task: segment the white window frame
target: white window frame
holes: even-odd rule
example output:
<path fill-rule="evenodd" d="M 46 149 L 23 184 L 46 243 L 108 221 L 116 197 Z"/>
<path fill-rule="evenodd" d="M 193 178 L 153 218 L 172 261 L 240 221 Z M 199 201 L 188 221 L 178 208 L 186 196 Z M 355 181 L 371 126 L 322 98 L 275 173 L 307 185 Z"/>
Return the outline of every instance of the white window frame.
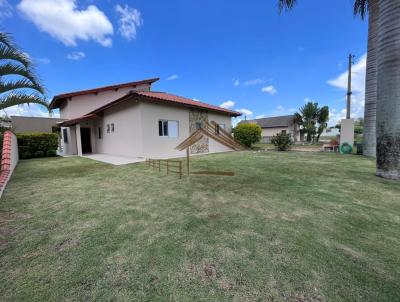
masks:
<path fill-rule="evenodd" d="M 159 119 L 157 124 L 158 132 L 159 137 L 171 138 L 175 138 L 179 137 L 179 121 L 177 120 Z M 169 123 L 170 123 L 172 122 L 176 123 L 176 136 L 171 136 L 170 133 Z M 165 121 L 167 124 L 167 135 L 165 135 L 164 130 L 164 125 Z M 162 123 L 161 130 L 161 134 L 160 131 L 160 122 Z"/>

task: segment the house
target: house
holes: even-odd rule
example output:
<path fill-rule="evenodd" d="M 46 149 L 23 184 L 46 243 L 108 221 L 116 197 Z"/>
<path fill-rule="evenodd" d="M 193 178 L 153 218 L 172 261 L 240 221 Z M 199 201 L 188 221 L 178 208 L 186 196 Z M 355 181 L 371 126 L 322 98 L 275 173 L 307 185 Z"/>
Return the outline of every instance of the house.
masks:
<path fill-rule="evenodd" d="M 194 132 L 212 122 L 216 123 L 227 132 L 231 133 L 231 117 L 239 117 L 240 113 L 190 99 L 164 92 L 152 91 L 152 85 L 160 79 L 154 78 L 145 80 L 61 94 L 54 97 L 50 105 L 51 109 L 60 108 L 60 117 L 67 120 L 60 122 L 62 138 L 62 149 L 65 154 L 82 156 L 87 153 L 96 153 L 132 157 L 165 158 L 185 155 L 185 151 L 180 151 L 174 148 L 177 146 Z M 192 154 L 231 151 L 229 147 L 207 137 L 205 137 L 189 148 Z"/>
<path fill-rule="evenodd" d="M 320 137 L 323 138 L 335 138 L 340 135 L 340 129 L 339 129 L 335 127 L 328 127 L 330 128 L 326 128 L 321 134 Z"/>
<path fill-rule="evenodd" d="M 283 132 L 289 134 L 294 142 L 300 141 L 300 130 L 298 124 L 295 123 L 294 119 L 294 115 L 287 115 L 285 116 L 281 116 L 262 118 L 250 120 L 244 120 L 239 123 L 251 123 L 259 125 L 262 129 L 262 143 L 270 143 L 271 138 L 278 133 Z"/>
<path fill-rule="evenodd" d="M 63 121 L 63 119 L 57 118 L 37 117 L 15 116 L 11 116 L 11 126 L 13 130 L 17 133 L 30 133 L 35 132 L 48 133 L 52 133 L 57 131 L 55 130 L 59 127 L 58 124 Z"/>

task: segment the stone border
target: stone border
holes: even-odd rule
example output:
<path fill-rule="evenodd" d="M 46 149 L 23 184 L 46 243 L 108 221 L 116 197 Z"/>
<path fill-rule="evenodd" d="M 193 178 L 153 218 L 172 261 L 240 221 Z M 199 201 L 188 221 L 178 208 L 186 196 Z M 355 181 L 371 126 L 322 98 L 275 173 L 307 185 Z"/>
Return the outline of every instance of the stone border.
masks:
<path fill-rule="evenodd" d="M 12 131 L 8 130 L 4 132 L 3 139 L 3 145 L 1 162 L 0 181 L 0 198 L 11 176 L 14 169 L 18 162 L 18 152 L 17 139 L 15 135 Z"/>

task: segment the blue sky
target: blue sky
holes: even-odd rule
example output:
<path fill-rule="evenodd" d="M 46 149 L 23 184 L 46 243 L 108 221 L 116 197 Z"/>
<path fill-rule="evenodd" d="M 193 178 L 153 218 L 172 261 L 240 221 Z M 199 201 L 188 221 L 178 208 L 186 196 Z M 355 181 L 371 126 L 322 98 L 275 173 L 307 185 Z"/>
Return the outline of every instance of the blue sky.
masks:
<path fill-rule="evenodd" d="M 204 0 L 137 1 L 103 0 L 0 0 L 0 25 L 2 29 L 12 34 L 17 42 L 36 62 L 38 72 L 47 88 L 49 101 L 54 94 L 153 77 L 161 77 L 160 81 L 154 85 L 153 90 L 165 91 L 242 111 L 250 118 L 279 115 L 292 113 L 310 99 L 331 108 L 331 124 L 344 115 L 347 55 L 352 52 L 357 58 L 354 74 L 353 116 L 362 116 L 367 32 L 367 23 L 352 15 L 352 0 L 329 1 L 329 6 L 321 8 L 321 0 L 299 0 L 294 11 L 279 15 L 275 0 L 232 1 Z M 7 109 L 7 114 L 44 115 L 43 111 L 35 106 Z"/>

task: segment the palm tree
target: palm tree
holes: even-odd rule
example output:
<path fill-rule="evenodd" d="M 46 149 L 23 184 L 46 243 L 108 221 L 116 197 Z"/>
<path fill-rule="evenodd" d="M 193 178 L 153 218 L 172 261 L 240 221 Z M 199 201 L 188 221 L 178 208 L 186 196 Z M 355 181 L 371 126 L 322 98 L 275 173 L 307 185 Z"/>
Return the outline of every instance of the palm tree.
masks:
<path fill-rule="evenodd" d="M 300 127 L 300 133 L 307 133 L 307 143 L 315 140 L 318 141 L 320 135 L 327 126 L 327 123 L 329 119 L 329 107 L 325 106 L 321 108 L 318 107 L 318 103 L 309 102 L 301 107 L 297 113 L 296 111 L 294 120 Z"/>
<path fill-rule="evenodd" d="M 31 62 L 28 56 L 16 47 L 8 34 L 0 32 L 0 110 L 16 105 L 36 103 L 44 106 L 48 109 L 48 104 L 45 99 L 44 94 L 44 89 L 35 73 Z"/>
<path fill-rule="evenodd" d="M 368 23 L 369 23 L 368 30 L 368 45 L 367 58 L 366 79 L 365 98 L 364 121 L 363 143 L 364 141 L 363 154 L 366 156 L 376 157 L 376 115 L 377 93 L 377 57 L 378 35 L 379 5 L 379 0 L 360 0 L 355 2 L 355 14 L 359 14 L 363 19 L 366 14 L 367 10 L 369 10 Z"/>
<path fill-rule="evenodd" d="M 399 25 L 400 7 L 400 2 L 397 0 L 386 0 L 380 2 L 378 29 L 378 56 L 377 113 L 376 117 L 377 121 L 377 175 L 387 178 L 396 179 L 400 179 L 400 77 L 400 29 Z"/>

